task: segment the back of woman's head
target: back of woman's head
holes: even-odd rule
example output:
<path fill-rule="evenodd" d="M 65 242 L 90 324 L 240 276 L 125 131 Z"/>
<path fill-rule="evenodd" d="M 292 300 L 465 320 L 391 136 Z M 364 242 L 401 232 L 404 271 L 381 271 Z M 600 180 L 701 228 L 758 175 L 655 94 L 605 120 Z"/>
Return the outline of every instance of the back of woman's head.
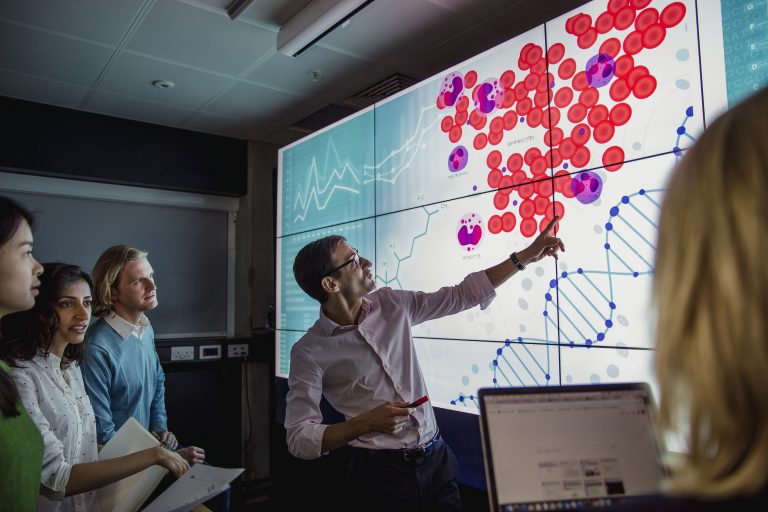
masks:
<path fill-rule="evenodd" d="M 655 296 L 658 312 L 656 368 L 661 390 L 661 426 L 689 433 L 689 458 L 670 483 L 673 491 L 716 497 L 755 493 L 768 487 L 768 319 L 768 266 L 765 261 L 768 245 L 768 90 L 763 90 L 717 119 L 685 155 L 670 180 L 662 208 L 655 271 Z"/>
<path fill-rule="evenodd" d="M 0 350 L 0 356 L 10 364 L 14 364 L 19 360 L 29 360 L 39 353 L 48 354 L 51 343 L 59 328 L 59 320 L 56 310 L 56 304 L 67 287 L 80 280 L 84 280 L 92 290 L 93 286 L 91 277 L 78 266 L 61 263 L 43 263 L 44 271 L 40 278 L 41 283 L 35 305 L 31 310 L 20 312 L 5 316 L 0 323 L 5 342 Z M 82 362 L 86 344 L 68 344 L 64 353 L 64 359 L 70 362 Z"/>

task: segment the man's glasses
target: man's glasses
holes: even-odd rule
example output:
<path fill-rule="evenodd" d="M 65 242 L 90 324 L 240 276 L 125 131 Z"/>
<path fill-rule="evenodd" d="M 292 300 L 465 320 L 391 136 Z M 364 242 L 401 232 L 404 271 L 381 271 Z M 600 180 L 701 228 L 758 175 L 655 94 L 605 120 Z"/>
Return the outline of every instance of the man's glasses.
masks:
<path fill-rule="evenodd" d="M 325 275 L 330 276 L 334 274 L 334 273 L 348 265 L 352 265 L 354 269 L 355 268 L 360 268 L 359 250 L 353 249 L 355 253 L 353 257 L 344 263 L 334 268 Z"/>

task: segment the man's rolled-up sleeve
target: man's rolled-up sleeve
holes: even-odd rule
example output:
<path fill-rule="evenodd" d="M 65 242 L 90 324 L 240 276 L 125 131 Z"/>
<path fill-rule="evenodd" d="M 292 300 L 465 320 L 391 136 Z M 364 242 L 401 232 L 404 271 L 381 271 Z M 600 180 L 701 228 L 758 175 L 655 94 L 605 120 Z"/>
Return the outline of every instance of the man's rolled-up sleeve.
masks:
<path fill-rule="evenodd" d="M 289 388 L 286 411 L 285 426 L 287 433 L 287 442 L 290 453 L 296 457 L 304 459 L 314 459 L 321 456 L 322 439 L 327 425 L 323 424 L 320 403 L 322 395 L 322 371 L 311 357 L 297 345 L 291 350 L 291 364 L 288 382 Z"/>

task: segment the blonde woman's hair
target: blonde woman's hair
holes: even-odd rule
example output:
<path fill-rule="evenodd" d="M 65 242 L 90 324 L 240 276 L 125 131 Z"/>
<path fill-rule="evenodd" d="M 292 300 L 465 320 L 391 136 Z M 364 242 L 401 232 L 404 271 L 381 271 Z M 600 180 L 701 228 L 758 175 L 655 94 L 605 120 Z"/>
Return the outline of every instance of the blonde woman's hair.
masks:
<path fill-rule="evenodd" d="M 658 310 L 656 369 L 661 391 L 660 424 L 667 431 L 688 432 L 690 452 L 669 481 L 669 492 L 716 499 L 753 494 L 768 488 L 768 260 L 768 90 L 764 89 L 714 122 L 686 154 L 673 174 L 662 206 L 655 270 L 654 296 Z"/>
<path fill-rule="evenodd" d="M 93 269 L 92 275 L 95 287 L 93 295 L 92 314 L 96 316 L 107 316 L 114 308 L 112 289 L 118 285 L 121 274 L 126 265 L 134 261 L 146 258 L 149 253 L 129 245 L 117 245 L 109 248 L 100 256 Z"/>

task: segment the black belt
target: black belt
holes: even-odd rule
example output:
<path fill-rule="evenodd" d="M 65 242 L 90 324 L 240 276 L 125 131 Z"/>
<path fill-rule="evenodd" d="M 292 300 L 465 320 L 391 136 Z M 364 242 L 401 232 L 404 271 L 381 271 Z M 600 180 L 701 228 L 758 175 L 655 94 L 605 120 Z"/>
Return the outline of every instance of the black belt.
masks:
<path fill-rule="evenodd" d="M 397 449 L 378 449 L 354 448 L 354 452 L 364 453 L 371 456 L 384 458 L 395 461 L 408 461 L 425 457 L 433 453 L 443 442 L 442 438 L 439 432 L 430 440 L 426 443 L 415 448 Z"/>

